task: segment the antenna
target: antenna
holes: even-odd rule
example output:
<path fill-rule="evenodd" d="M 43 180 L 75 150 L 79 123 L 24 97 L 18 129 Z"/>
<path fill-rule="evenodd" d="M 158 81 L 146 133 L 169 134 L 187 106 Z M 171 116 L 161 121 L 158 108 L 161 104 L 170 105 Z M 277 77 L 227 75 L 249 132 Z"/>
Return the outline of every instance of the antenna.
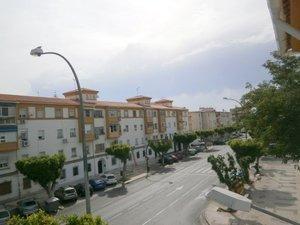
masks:
<path fill-rule="evenodd" d="M 54 95 L 53 95 L 56 99 L 57 97 L 57 93 L 55 89 L 54 91 Z"/>
<path fill-rule="evenodd" d="M 140 86 L 139 88 L 139 85 L 136 89 L 137 97 L 139 94 Z"/>
<path fill-rule="evenodd" d="M 40 92 L 39 94 L 39 90 L 37 90 L 37 96 L 39 96 Z"/>

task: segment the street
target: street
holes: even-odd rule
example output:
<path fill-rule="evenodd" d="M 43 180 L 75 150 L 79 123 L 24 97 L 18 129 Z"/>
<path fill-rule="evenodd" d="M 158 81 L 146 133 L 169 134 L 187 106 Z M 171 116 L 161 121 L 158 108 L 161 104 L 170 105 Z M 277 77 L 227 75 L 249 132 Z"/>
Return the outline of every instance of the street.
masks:
<path fill-rule="evenodd" d="M 205 194 L 214 184 L 218 184 L 217 177 L 211 167 L 207 162 L 207 157 L 211 154 L 224 154 L 229 150 L 229 146 L 214 146 L 212 152 L 200 153 L 189 159 L 166 167 L 164 171 L 151 176 L 147 179 L 141 179 L 135 182 L 128 184 L 125 190 L 118 186 L 99 192 L 94 193 L 91 199 L 92 211 L 93 215 L 100 215 L 109 222 L 110 225 L 122 225 L 126 224 L 135 225 L 158 224 L 169 225 L 183 224 L 187 225 L 192 224 L 200 224 L 199 217 L 206 204 Z M 85 211 L 85 203 L 82 198 L 74 204 L 65 205 L 65 209 L 59 212 L 59 215 L 74 214 L 83 214 Z"/>

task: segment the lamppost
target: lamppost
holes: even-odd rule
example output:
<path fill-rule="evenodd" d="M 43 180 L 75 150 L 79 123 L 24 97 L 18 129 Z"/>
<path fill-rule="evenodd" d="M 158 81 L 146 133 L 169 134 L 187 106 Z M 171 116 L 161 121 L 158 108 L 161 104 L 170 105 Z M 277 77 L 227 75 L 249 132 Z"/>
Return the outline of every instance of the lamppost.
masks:
<path fill-rule="evenodd" d="M 86 145 L 85 131 L 84 116 L 84 108 L 83 103 L 82 92 L 78 78 L 76 73 L 73 67 L 69 61 L 62 55 L 58 53 L 54 52 L 43 52 L 42 47 L 38 47 L 31 50 L 30 55 L 35 56 L 40 56 L 48 54 L 56 55 L 62 58 L 69 66 L 74 76 L 76 82 L 79 95 L 80 109 L 80 119 L 81 133 L 82 143 L 83 159 L 84 173 L 85 189 L 86 209 L 86 213 L 91 214 L 90 195 L 89 187 L 88 168 L 87 156 Z"/>
<path fill-rule="evenodd" d="M 242 108 L 243 106 L 243 104 L 238 100 L 232 98 L 224 97 L 222 98 L 225 100 L 227 100 L 237 102 Z M 247 130 L 245 133 L 245 137 L 247 140 Z M 236 115 L 237 117 L 237 112 Z"/>

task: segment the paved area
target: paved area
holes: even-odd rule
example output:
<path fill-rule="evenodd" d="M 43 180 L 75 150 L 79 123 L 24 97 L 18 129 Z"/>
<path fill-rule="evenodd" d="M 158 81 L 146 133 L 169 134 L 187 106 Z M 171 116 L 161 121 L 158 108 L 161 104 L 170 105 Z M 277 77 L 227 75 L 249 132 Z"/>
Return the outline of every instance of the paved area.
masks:
<path fill-rule="evenodd" d="M 300 172 L 294 168 L 294 164 L 290 162 L 287 164 L 282 164 L 280 160 L 270 157 L 262 159 L 261 163 L 263 168 L 262 173 L 262 179 L 255 182 L 253 186 L 249 188 L 251 190 L 249 198 L 251 198 L 254 204 L 269 211 L 297 222 L 300 224 Z M 218 205 L 214 203 L 210 203 L 204 214 L 206 219 L 209 224 L 220 225 L 227 225 L 231 224 L 240 225 L 281 225 L 290 224 L 252 209 L 251 212 L 239 212 L 233 213 L 217 212 Z"/>
<path fill-rule="evenodd" d="M 101 192 L 96 192 L 92 197 L 91 202 L 93 214 L 100 215 L 106 219 L 110 225 L 119 225 L 123 224 L 138 225 L 149 225 L 153 224 L 168 225 L 177 225 L 181 224 L 188 225 L 193 225 L 200 224 L 199 218 L 201 213 L 206 206 L 207 203 L 204 195 L 213 185 L 218 184 L 217 178 L 211 167 L 207 162 L 207 157 L 211 154 L 223 154 L 230 150 L 227 146 L 214 147 L 215 151 L 208 153 L 201 153 L 187 160 L 169 166 L 146 179 L 140 179 L 127 185 L 125 190 L 119 186 Z M 65 209 L 59 212 L 59 215 L 74 214 L 82 214 L 85 210 L 85 203 L 83 198 L 74 204 L 65 205 Z"/>

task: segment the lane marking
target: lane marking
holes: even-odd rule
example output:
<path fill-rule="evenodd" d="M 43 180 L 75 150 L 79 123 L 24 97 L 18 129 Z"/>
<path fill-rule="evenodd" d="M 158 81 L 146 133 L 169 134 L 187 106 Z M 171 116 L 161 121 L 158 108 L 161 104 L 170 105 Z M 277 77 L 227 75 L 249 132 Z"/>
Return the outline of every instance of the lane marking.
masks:
<path fill-rule="evenodd" d="M 209 177 L 206 178 L 200 182 L 191 189 L 182 195 L 172 202 L 166 207 L 158 212 L 153 216 L 143 223 L 142 225 L 144 225 L 148 223 L 155 218 L 161 214 L 176 203 L 178 201 L 182 198 L 189 194 L 191 192 L 196 188 L 206 181 L 209 180 Z"/>
<path fill-rule="evenodd" d="M 167 194 L 166 196 L 168 197 L 176 192 L 181 190 L 181 188 L 182 190 L 184 186 L 179 186 L 181 187 L 178 187 L 173 191 Z"/>
<path fill-rule="evenodd" d="M 121 216 L 123 213 L 124 212 L 120 212 L 111 217 L 106 220 L 110 221 L 116 218 L 117 217 Z"/>

